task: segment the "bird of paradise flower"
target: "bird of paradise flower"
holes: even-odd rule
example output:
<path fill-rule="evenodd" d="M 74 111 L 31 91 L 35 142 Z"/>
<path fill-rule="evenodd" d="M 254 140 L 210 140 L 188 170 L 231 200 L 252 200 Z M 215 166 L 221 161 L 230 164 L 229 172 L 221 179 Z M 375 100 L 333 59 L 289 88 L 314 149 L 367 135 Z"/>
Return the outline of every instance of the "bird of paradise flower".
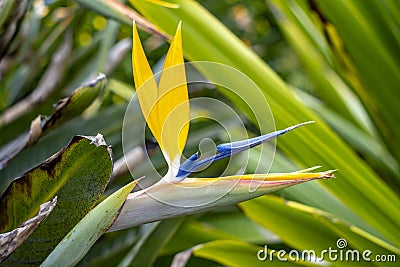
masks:
<path fill-rule="evenodd" d="M 124 207 L 109 231 L 113 231 L 167 218 L 196 213 L 226 205 L 233 204 L 257 197 L 293 185 L 317 179 L 334 177 L 333 170 L 322 172 L 311 172 L 315 167 L 291 173 L 250 174 L 211 178 L 187 178 L 190 174 L 213 162 L 230 156 L 254 147 L 311 122 L 306 122 L 254 138 L 218 145 L 216 155 L 203 159 L 199 159 L 198 154 L 194 154 L 181 164 L 180 161 L 189 131 L 189 121 L 190 109 L 182 47 L 181 23 L 179 23 L 176 33 L 169 48 L 158 85 L 143 50 L 135 23 L 133 23 L 133 30 L 132 67 L 136 92 L 143 115 L 153 135 L 157 141 L 168 164 L 168 172 L 159 182 L 148 188 L 132 193 L 127 197 Z M 249 191 L 249 183 L 256 183 L 257 190 Z M 204 203 L 203 199 L 213 199 Z M 230 193 L 225 193 L 228 187 Z"/>

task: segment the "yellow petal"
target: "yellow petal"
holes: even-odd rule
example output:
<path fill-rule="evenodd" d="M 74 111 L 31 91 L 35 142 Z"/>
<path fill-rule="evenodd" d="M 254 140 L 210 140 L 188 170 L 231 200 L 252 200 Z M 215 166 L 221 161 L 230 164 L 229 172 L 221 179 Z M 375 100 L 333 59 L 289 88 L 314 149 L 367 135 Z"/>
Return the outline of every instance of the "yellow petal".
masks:
<path fill-rule="evenodd" d="M 163 151 L 172 163 L 178 161 L 185 145 L 189 128 L 189 112 L 188 91 L 186 81 L 186 77 L 183 57 L 182 46 L 181 24 L 179 24 L 177 31 L 168 51 L 165 61 L 158 88 L 158 98 L 157 107 L 160 123 L 162 125 L 161 144 Z"/>
<path fill-rule="evenodd" d="M 169 165 L 169 173 L 168 177 L 175 177 L 179 167 L 179 160 L 186 142 L 189 126 L 189 108 L 188 95 L 182 48 L 182 44 L 181 25 L 179 24 L 177 31 L 168 51 L 158 87 L 142 47 L 135 24 L 133 30 L 133 45 L 132 58 L 133 72 L 138 97 L 143 114 Z"/>
<path fill-rule="evenodd" d="M 158 117 L 157 104 L 157 85 L 151 69 L 146 58 L 143 48 L 141 44 L 135 22 L 133 24 L 133 36 L 132 59 L 132 63 L 133 73 L 136 91 L 141 108 L 143 114 L 146 120 L 149 127 L 157 141 L 161 144 L 161 126 Z"/>
<path fill-rule="evenodd" d="M 274 184 L 283 184 L 296 182 L 302 182 L 310 180 L 319 179 L 333 178 L 335 177 L 333 173 L 336 170 L 327 170 L 329 171 L 311 173 L 309 172 L 301 172 L 301 171 L 289 173 L 280 173 L 258 174 L 252 174 L 238 175 L 228 176 L 216 178 L 187 178 L 184 180 L 186 184 L 194 183 L 193 185 L 197 184 L 202 183 L 206 184 L 217 180 L 232 181 L 239 181 L 240 184 L 244 184 L 250 182 L 260 183 L 267 186 Z"/>
<path fill-rule="evenodd" d="M 154 4 L 168 8 L 175 9 L 179 8 L 179 4 L 170 3 L 165 1 L 157 0 L 146 0 L 147 2 L 154 3 Z"/>

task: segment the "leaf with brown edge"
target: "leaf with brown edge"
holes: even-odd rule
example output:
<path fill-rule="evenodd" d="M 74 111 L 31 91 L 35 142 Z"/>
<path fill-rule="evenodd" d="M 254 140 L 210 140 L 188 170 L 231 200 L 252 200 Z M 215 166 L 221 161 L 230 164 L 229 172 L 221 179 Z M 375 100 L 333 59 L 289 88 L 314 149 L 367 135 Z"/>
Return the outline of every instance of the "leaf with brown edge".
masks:
<path fill-rule="evenodd" d="M 47 160 L 16 179 L 3 194 L 0 199 L 0 209 L 3 213 L 0 217 L 0 232 L 10 231 L 37 213 L 39 205 L 51 199 L 57 194 L 58 204 L 51 214 L 19 248 L 6 260 L 7 264 L 20 262 L 40 264 L 52 250 L 69 231 L 92 209 L 103 193 L 111 175 L 113 165 L 111 151 L 100 134 L 96 136 L 75 136 L 66 147 L 55 154 Z"/>
<path fill-rule="evenodd" d="M 47 202 L 40 205 L 40 209 L 38 215 L 30 219 L 23 223 L 17 228 L 11 231 L 6 233 L 0 234 L 0 263 L 3 261 L 29 237 L 40 224 L 43 220 L 47 218 L 55 206 L 57 202 L 57 196 L 52 200 Z"/>
<path fill-rule="evenodd" d="M 92 104 L 92 103 L 103 91 L 107 82 L 105 74 L 99 74 L 97 78 L 79 87 L 69 96 L 58 101 L 55 105 L 53 113 L 49 116 L 38 115 L 31 123 L 30 130 L 22 134 L 2 147 L 0 150 L 0 170 L 2 170 L 8 163 L 11 160 L 24 149 L 34 144 L 43 136 L 67 121 L 81 114 L 88 107 Z"/>

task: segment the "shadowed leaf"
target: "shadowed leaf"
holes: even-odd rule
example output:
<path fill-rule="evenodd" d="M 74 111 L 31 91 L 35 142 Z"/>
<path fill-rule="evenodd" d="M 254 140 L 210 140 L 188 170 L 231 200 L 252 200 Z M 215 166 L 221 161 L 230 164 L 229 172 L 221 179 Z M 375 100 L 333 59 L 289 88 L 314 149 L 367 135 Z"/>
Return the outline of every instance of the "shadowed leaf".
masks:
<path fill-rule="evenodd" d="M 37 264 L 44 260 L 51 251 L 68 232 L 93 206 L 97 202 L 104 190 L 109 180 L 112 170 L 111 152 L 100 134 L 95 137 L 75 136 L 70 142 L 67 147 L 57 153 L 41 164 L 16 179 L 3 194 L 0 201 L 0 209 L 3 213 L 0 217 L 0 228 L 2 232 L 10 231 L 38 212 L 39 205 L 51 199 L 57 194 L 58 204 L 52 213 L 20 247 L 7 259 L 7 264 L 30 262 Z"/>
<path fill-rule="evenodd" d="M 144 267 L 153 265 L 163 246 L 167 243 L 177 230 L 183 221 L 183 218 L 174 218 L 160 222 L 154 223 L 148 230 L 137 242 L 132 248 L 119 263 L 117 267 L 125 267 L 129 266 Z"/>
<path fill-rule="evenodd" d="M 95 80 L 83 85 L 74 91 L 70 96 L 60 100 L 55 106 L 54 110 L 51 116 L 48 117 L 44 116 L 39 116 L 34 120 L 32 121 L 29 132 L 25 132 L 15 139 L 4 146 L 0 150 L 0 170 L 4 168 L 10 160 L 16 156 L 21 151 L 25 148 L 34 144 L 39 140 L 39 138 L 63 123 L 81 114 L 104 90 L 106 83 L 106 78 L 104 74 L 100 74 Z"/>
<path fill-rule="evenodd" d="M 52 200 L 47 202 L 40 205 L 40 210 L 37 216 L 34 217 L 21 224 L 18 228 L 6 233 L 0 234 L 0 263 L 9 255 L 18 248 L 19 245 L 26 240 L 47 216 L 48 216 L 55 206 L 57 201 L 57 196 Z"/>

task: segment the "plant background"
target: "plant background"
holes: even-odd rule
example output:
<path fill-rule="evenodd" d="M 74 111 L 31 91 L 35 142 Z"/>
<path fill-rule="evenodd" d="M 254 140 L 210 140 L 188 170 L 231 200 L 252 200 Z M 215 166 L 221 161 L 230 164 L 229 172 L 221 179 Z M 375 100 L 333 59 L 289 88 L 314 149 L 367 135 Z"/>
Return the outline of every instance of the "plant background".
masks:
<path fill-rule="evenodd" d="M 398 106 L 400 70 L 399 54 L 400 26 L 400 7 L 397 1 L 347 1 L 215 1 L 207 0 L 198 2 L 241 40 L 236 40 L 215 21 L 211 20 L 190 1 L 180 9 L 168 8 L 144 1 L 130 1 L 127 6 L 135 8 L 161 29 L 172 35 L 179 19 L 183 21 L 185 57 L 190 60 L 207 60 L 219 62 L 238 68 L 256 82 L 270 102 L 278 129 L 314 118 L 316 124 L 284 136 L 277 141 L 278 148 L 271 170 L 275 172 L 288 172 L 316 165 L 338 169 L 337 179 L 300 185 L 235 206 L 106 234 L 99 239 L 79 264 L 83 266 L 95 266 L 99 263 L 124 266 L 169 265 L 177 253 L 195 247 L 187 266 L 238 266 L 264 264 L 256 259 L 256 252 L 266 244 L 275 249 L 314 249 L 318 251 L 336 246 L 337 238 L 346 238 L 349 247 L 360 250 L 371 249 L 375 253 L 399 255 L 400 233 L 399 221 L 400 191 Z M 22 4 L 10 4 L 1 10 L 0 21 L 3 42 L 0 74 L 1 146 L 5 145 L 29 129 L 32 120 L 40 114 L 51 115 L 55 102 L 72 93 L 76 87 L 103 72 L 109 80 L 103 93 L 81 114 L 68 118 L 68 122 L 49 131 L 34 145 L 23 150 L 0 171 L 2 192 L 12 179 L 38 164 L 65 146 L 74 135 L 96 135 L 99 131 L 112 148 L 115 162 L 122 157 L 121 130 L 125 110 L 134 90 L 130 56 L 132 29 L 128 19 L 121 14 L 116 15 L 120 20 L 108 19 L 110 9 L 80 1 L 48 1 L 48 7 L 41 1 L 28 1 L 28 6 L 17 23 L 16 32 L 10 42 L 6 42 L 6 28 Z M 191 88 L 190 97 L 212 97 L 231 104 L 243 119 L 250 135 L 260 134 L 238 99 L 214 88 Z M 210 136 L 216 143 L 225 142 L 225 134 L 217 125 L 207 121 L 193 121 L 189 134 L 193 139 L 185 151 L 186 157 L 196 151 L 199 139 Z M 162 37 L 140 31 L 148 59 L 154 70 L 158 70 L 169 45 Z M 166 171 L 161 153 L 149 134 L 146 145 L 154 164 L 161 173 Z M 132 180 L 130 173 L 123 173 L 113 177 L 105 192 L 105 197 Z M 4 116 L 19 100 L 33 99 L 22 114 L 9 122 Z M 222 172 L 227 162 L 223 161 L 212 165 L 199 176 L 214 176 Z M 247 171 L 251 174 L 259 149 L 251 150 Z M 267 262 L 271 265 L 310 265 L 310 262 Z M 332 266 L 353 265 L 357 266 L 357 262 L 331 262 Z M 363 266 L 388 265 L 388 263 L 363 262 Z M 146 167 L 137 164 L 138 173 L 146 175 Z M 247 55 L 246 48 L 253 50 L 259 58 Z M 232 162 L 240 168 L 241 158 L 235 157 Z"/>

